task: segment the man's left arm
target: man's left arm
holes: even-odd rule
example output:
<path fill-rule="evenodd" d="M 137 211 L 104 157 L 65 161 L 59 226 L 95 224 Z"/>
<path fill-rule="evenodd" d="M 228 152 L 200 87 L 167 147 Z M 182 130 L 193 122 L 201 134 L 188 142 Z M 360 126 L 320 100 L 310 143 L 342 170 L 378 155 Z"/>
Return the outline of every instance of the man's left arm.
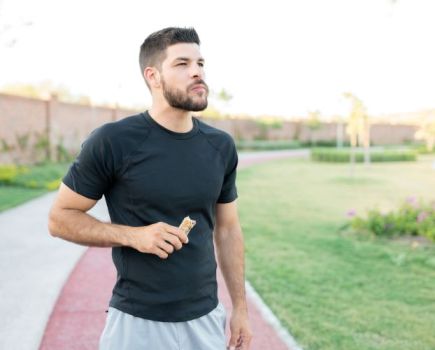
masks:
<path fill-rule="evenodd" d="M 252 332 L 249 324 L 246 298 L 245 291 L 244 266 L 244 241 L 238 215 L 236 201 L 229 203 L 217 203 L 216 208 L 216 213 L 215 242 L 219 264 L 231 298 L 233 308 L 230 321 L 231 338 L 229 345 L 231 350 L 235 349 L 248 350 L 252 337 Z"/>

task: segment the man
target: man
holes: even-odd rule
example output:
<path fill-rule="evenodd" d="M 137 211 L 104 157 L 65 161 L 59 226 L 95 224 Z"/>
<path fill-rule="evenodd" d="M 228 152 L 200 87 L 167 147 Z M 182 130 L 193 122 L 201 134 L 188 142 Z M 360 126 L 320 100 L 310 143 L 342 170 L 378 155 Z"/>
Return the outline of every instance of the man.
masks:
<path fill-rule="evenodd" d="M 248 349 L 252 337 L 248 319 L 244 285 L 244 254 L 243 239 L 236 207 L 237 190 L 235 186 L 237 155 L 233 141 L 229 135 L 202 122 L 192 116 L 191 112 L 204 110 L 207 106 L 208 88 L 204 80 L 204 62 L 199 49 L 200 42 L 195 29 L 167 28 L 150 35 L 141 46 L 139 60 L 142 73 L 152 96 L 152 106 L 148 111 L 103 126 L 95 130 L 85 142 L 79 155 L 64 178 L 50 213 L 49 230 L 52 235 L 77 243 L 91 246 L 112 247 L 112 257 L 117 270 L 117 280 L 114 287 L 105 328 L 100 340 L 100 349 L 201 350 L 218 350 L 226 348 L 224 329 L 225 323 L 225 311 L 217 298 L 215 243 L 218 258 L 233 304 L 230 325 L 231 337 L 228 345 L 230 349 Z M 85 213 L 103 196 L 105 196 L 111 220 L 110 224 L 101 222 Z M 186 215 L 197 222 L 188 235 L 178 227 Z"/>

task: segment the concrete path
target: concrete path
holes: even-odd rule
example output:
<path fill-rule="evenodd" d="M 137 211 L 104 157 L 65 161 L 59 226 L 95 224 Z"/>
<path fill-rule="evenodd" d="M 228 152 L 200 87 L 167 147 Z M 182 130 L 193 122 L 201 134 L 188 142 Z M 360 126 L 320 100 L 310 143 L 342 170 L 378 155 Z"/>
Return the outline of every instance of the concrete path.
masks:
<path fill-rule="evenodd" d="M 0 247 L 0 264 L 3 273 L 0 285 L 0 349 L 96 349 L 97 340 L 104 323 L 106 309 L 115 277 L 115 273 L 110 256 L 110 249 L 88 248 L 53 238 L 47 233 L 47 215 L 55 194 L 52 193 L 0 214 L 0 236 L 2 240 Z M 288 349 L 288 342 L 283 341 L 269 323 L 265 321 L 257 305 L 249 299 L 250 315 L 255 334 L 252 350 L 281 350 Z M 240 168 L 266 160 L 292 157 L 308 157 L 308 150 L 298 151 L 280 151 L 240 154 Z M 109 221 L 104 201 L 100 201 L 90 213 L 103 221 Z M 230 313 L 229 296 L 219 274 L 219 295 Z"/>
<path fill-rule="evenodd" d="M 38 349 L 42 335 L 59 294 L 71 271 L 87 248 L 58 239 L 54 239 L 48 234 L 47 225 L 47 216 L 55 194 L 51 193 L 0 214 L 0 235 L 1 239 L 0 254 L 1 277 L 0 282 L 0 349 Z M 103 201 L 90 212 L 100 219 L 108 220 Z"/>

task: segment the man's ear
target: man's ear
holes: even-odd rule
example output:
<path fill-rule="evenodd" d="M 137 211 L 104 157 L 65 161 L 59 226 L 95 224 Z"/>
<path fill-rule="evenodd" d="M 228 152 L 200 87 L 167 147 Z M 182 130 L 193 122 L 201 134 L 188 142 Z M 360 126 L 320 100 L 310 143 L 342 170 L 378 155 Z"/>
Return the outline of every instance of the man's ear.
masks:
<path fill-rule="evenodd" d="M 157 68 L 153 67 L 146 67 L 144 70 L 144 77 L 148 83 L 150 87 L 156 88 L 160 88 L 161 86 L 161 78 L 160 73 Z"/>

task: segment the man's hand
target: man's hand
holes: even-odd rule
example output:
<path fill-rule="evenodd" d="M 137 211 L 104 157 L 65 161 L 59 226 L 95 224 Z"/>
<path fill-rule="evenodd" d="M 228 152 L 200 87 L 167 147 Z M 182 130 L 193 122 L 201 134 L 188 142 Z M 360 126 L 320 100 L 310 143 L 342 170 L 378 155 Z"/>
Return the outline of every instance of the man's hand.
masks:
<path fill-rule="evenodd" d="M 248 315 L 246 310 L 241 311 L 233 310 L 230 321 L 230 326 L 231 336 L 229 344 L 229 350 L 248 350 L 249 348 L 252 337 L 252 332 L 249 324 Z"/>
<path fill-rule="evenodd" d="M 143 253 L 147 253 L 154 254 L 165 260 L 173 252 L 182 248 L 182 245 L 188 243 L 188 239 L 186 233 L 177 227 L 161 222 L 143 227 L 138 227 L 134 228 L 130 239 L 129 246 Z"/>

